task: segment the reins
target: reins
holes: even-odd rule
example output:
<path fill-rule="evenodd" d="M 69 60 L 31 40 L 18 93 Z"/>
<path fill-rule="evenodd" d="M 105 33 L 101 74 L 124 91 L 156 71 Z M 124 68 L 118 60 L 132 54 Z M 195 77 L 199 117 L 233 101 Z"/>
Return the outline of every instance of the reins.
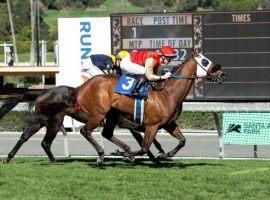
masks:
<path fill-rule="evenodd" d="M 202 69 L 206 71 L 207 75 L 205 76 L 199 76 L 195 75 L 191 76 L 184 76 L 175 74 L 173 73 L 177 73 L 175 72 L 179 70 L 177 69 L 180 69 L 185 62 L 181 63 L 182 64 L 175 67 L 170 71 L 172 74 L 170 78 L 165 80 L 165 83 L 164 83 L 162 88 L 158 89 L 156 87 L 154 84 L 151 84 L 152 88 L 159 91 L 164 89 L 165 86 L 168 81 L 173 78 L 178 79 L 184 79 L 193 80 L 201 78 L 202 79 L 210 79 L 214 77 L 208 75 L 210 74 L 199 64 L 201 63 L 198 63 L 196 59 L 194 57 L 192 58 L 196 60 L 195 61 Z"/>

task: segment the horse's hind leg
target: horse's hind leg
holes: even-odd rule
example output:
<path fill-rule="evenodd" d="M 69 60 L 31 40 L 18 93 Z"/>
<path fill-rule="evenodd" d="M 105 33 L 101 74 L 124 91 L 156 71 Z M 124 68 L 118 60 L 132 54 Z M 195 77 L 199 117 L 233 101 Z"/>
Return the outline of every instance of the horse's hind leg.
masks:
<path fill-rule="evenodd" d="M 92 133 L 95 128 L 101 123 L 102 119 L 102 118 L 99 119 L 94 117 L 90 117 L 91 120 L 83 127 L 80 129 L 80 133 L 90 142 L 97 152 L 99 156 L 99 158 L 97 160 L 97 164 L 100 165 L 103 163 L 104 159 L 104 150 L 92 136 Z"/>
<path fill-rule="evenodd" d="M 174 137 L 179 140 L 179 144 L 173 149 L 167 153 L 159 156 L 160 159 L 164 159 L 168 157 L 173 157 L 181 148 L 185 146 L 186 139 L 185 138 L 177 124 L 174 122 L 172 122 L 172 123 L 165 127 L 163 128 L 168 132 Z"/>
<path fill-rule="evenodd" d="M 51 145 L 57 134 L 60 128 L 64 118 L 64 115 L 62 114 L 58 114 L 57 117 L 55 117 L 51 119 L 47 122 L 46 127 L 47 128 L 46 133 L 42 142 L 41 145 L 42 146 L 44 150 L 51 162 L 56 162 L 54 156 L 51 151 Z"/>
<path fill-rule="evenodd" d="M 102 132 L 102 136 L 109 140 L 110 141 L 124 150 L 124 152 L 120 152 L 118 149 L 114 152 L 110 154 L 112 155 L 127 157 L 130 161 L 134 161 L 135 159 L 135 157 L 133 156 L 128 156 L 131 150 L 130 146 L 121 141 L 113 135 L 113 132 L 118 120 L 117 115 L 118 114 L 114 115 L 110 112 L 109 116 L 108 114 L 107 116 L 105 125 Z"/>
<path fill-rule="evenodd" d="M 130 146 L 129 146 L 121 141 L 113 135 L 113 132 L 116 125 L 118 121 L 119 115 L 117 112 L 118 111 L 111 110 L 107 113 L 106 118 L 106 122 L 102 131 L 102 136 L 104 137 L 113 143 L 121 148 L 126 152 L 130 152 L 131 150 Z M 115 151 L 117 152 L 111 153 L 114 155 L 125 156 L 123 152 Z M 131 158 L 132 161 L 135 158 Z"/>
<path fill-rule="evenodd" d="M 32 136 L 41 128 L 45 125 L 38 123 L 34 123 L 34 122 L 28 125 L 27 126 L 21 136 L 19 140 L 13 148 L 8 155 L 3 161 L 3 163 L 8 163 L 16 154 L 22 145 Z"/>

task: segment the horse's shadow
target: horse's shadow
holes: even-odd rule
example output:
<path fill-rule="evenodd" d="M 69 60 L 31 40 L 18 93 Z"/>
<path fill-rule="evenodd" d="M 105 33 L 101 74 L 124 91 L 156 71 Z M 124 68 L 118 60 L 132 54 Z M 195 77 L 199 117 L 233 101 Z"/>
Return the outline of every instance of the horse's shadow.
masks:
<path fill-rule="evenodd" d="M 102 165 L 98 166 L 95 158 L 85 159 L 87 158 L 64 158 L 66 159 L 61 159 L 57 160 L 56 164 L 63 165 L 74 162 L 84 163 L 88 165 L 93 168 L 96 168 L 105 169 L 109 167 L 131 168 L 135 168 L 139 166 L 153 168 L 175 168 L 184 169 L 195 166 L 220 166 L 223 164 L 215 164 L 207 162 L 186 163 L 175 161 L 177 160 L 169 159 L 163 160 L 158 164 L 154 163 L 150 161 L 146 158 L 138 158 L 133 162 L 124 160 L 121 158 L 105 158 L 104 162 Z"/>

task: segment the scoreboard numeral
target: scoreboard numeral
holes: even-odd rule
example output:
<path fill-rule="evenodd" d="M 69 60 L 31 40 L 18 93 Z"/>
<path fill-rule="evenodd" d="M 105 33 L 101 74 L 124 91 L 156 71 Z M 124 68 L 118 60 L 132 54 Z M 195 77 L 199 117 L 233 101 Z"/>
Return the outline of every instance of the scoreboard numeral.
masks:
<path fill-rule="evenodd" d="M 173 60 L 177 60 L 184 61 L 186 59 L 187 51 L 186 49 L 175 49 L 177 57 L 176 55 L 176 58 Z"/>
<path fill-rule="evenodd" d="M 136 35 L 136 27 L 132 27 L 133 35 L 134 38 L 138 37 Z"/>

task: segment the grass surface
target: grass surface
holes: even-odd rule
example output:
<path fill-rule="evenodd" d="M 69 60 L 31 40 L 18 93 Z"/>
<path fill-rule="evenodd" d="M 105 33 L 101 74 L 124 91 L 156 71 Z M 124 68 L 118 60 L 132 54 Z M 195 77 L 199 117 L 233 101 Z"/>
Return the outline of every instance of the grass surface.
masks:
<path fill-rule="evenodd" d="M 30 61 L 30 54 L 28 53 L 20 53 L 19 55 L 18 53 L 18 58 L 19 62 L 25 62 L 29 63 Z M 54 62 L 55 57 L 53 52 L 47 52 L 46 61 L 49 62 Z M 0 54 L 0 63 L 4 63 L 4 55 L 2 54 Z M 15 60 L 14 61 L 15 63 Z"/>
<path fill-rule="evenodd" d="M 53 10 L 45 10 L 44 22 L 45 21 L 49 26 L 51 30 L 54 26 L 57 26 L 57 22 L 58 18 L 67 18 L 97 17 L 109 17 L 111 13 L 123 13 L 123 12 L 127 13 L 131 13 L 140 12 L 140 13 L 144 12 L 144 8 L 130 5 L 123 5 L 120 0 L 106 0 L 105 4 L 103 6 L 95 8 L 94 7 L 90 7 L 85 10 L 64 9 L 60 10 L 61 11 Z"/>
<path fill-rule="evenodd" d="M 145 199 L 208 199 L 269 199 L 270 183 L 269 175 L 270 173 L 269 161 L 241 160 L 242 161 L 230 160 L 182 160 L 164 161 L 160 167 L 145 160 L 137 160 L 135 164 L 130 163 L 126 163 L 121 160 L 111 159 L 106 159 L 103 167 L 97 167 L 95 163 L 95 159 L 84 159 L 66 158 L 58 159 L 58 164 L 53 164 L 49 163 L 47 158 L 14 158 L 9 165 L 0 164 L 0 193 L 1 199 L 111 199 Z"/>

